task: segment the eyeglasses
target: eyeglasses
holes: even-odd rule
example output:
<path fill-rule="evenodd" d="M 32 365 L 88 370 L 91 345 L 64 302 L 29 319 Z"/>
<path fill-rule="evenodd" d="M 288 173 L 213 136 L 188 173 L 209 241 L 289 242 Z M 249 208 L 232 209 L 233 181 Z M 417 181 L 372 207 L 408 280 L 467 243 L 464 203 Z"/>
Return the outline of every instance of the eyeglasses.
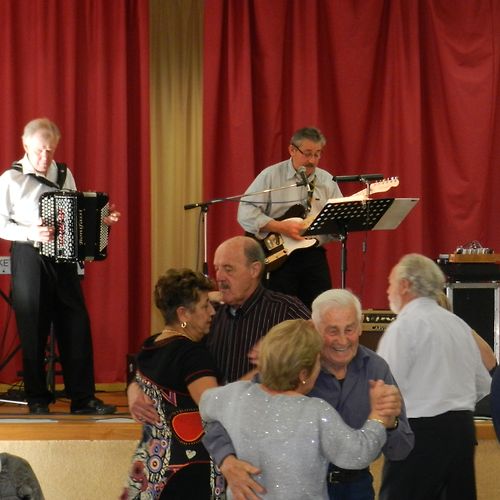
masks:
<path fill-rule="evenodd" d="M 314 158 L 318 159 L 321 158 L 322 152 L 323 151 L 314 152 L 316 153 L 310 152 L 304 153 L 297 145 L 292 143 L 292 146 L 296 148 L 305 158 L 309 159 Z"/>

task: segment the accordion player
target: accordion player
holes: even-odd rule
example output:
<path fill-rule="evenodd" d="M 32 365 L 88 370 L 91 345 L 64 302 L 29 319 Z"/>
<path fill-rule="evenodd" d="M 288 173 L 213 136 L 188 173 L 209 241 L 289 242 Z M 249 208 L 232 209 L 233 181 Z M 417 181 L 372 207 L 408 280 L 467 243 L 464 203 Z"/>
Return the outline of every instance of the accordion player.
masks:
<path fill-rule="evenodd" d="M 58 262 L 78 262 L 106 259 L 109 234 L 109 228 L 102 220 L 109 215 L 109 198 L 106 193 L 94 192 L 62 191 L 54 191 L 40 195 L 39 210 L 43 225 L 55 227 L 54 240 L 47 242 L 41 242 L 39 248 L 40 254 L 51 258 Z"/>

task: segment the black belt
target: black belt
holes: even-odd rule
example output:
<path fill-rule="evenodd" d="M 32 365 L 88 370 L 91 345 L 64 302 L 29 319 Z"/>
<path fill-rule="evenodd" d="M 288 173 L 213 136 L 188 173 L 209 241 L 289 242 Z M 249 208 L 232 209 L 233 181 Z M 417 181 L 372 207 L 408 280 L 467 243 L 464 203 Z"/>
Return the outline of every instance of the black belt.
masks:
<path fill-rule="evenodd" d="M 350 482 L 357 480 L 363 473 L 369 472 L 369 467 L 359 470 L 351 470 L 339 468 L 340 467 L 333 466 L 332 468 L 331 466 L 327 475 L 327 479 L 328 483 L 333 484 L 339 483 Z"/>
<path fill-rule="evenodd" d="M 18 245 L 26 245 L 28 246 L 35 247 L 35 242 L 30 240 L 26 241 L 13 241 L 12 244 L 13 246 Z"/>

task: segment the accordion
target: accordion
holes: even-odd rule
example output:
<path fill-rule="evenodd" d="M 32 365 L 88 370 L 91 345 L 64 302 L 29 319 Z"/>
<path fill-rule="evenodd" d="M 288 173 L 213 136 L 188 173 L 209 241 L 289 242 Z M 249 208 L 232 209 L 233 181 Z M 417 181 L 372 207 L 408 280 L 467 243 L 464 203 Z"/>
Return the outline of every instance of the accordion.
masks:
<path fill-rule="evenodd" d="M 71 262 L 101 260 L 106 259 L 109 233 L 109 227 L 102 221 L 109 213 L 109 199 L 107 193 L 91 192 L 63 191 L 54 191 L 40 195 L 39 210 L 43 225 L 55 227 L 54 240 L 47 242 L 41 242 L 39 248 L 40 254 L 51 258 L 58 262 Z"/>

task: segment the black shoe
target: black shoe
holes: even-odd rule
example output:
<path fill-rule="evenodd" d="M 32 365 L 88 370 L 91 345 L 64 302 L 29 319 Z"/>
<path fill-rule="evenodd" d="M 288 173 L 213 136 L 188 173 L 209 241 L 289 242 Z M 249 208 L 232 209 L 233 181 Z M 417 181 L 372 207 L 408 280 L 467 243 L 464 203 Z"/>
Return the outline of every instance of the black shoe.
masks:
<path fill-rule="evenodd" d="M 48 404 L 42 403 L 32 403 L 28 405 L 29 407 L 29 413 L 35 415 L 45 415 L 50 414 L 50 410 L 49 409 Z"/>
<path fill-rule="evenodd" d="M 105 415 L 114 414 L 117 410 L 116 406 L 112 405 L 106 405 L 102 400 L 95 398 L 91 398 L 84 406 L 74 407 L 71 408 L 71 414 L 90 415 Z"/>

